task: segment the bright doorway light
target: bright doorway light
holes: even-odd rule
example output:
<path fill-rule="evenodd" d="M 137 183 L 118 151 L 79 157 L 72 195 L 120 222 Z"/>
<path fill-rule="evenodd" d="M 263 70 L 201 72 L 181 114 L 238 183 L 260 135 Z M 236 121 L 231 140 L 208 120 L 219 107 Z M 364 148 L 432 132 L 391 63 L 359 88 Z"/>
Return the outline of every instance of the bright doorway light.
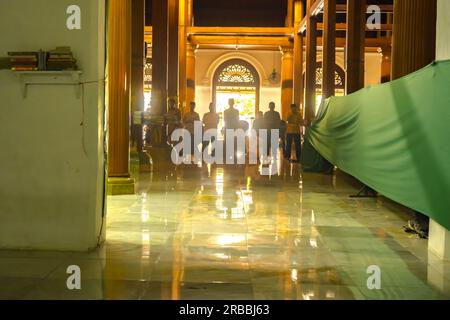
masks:
<path fill-rule="evenodd" d="M 219 131 L 224 127 L 223 118 L 223 113 L 228 107 L 228 102 L 232 97 L 235 101 L 235 108 L 239 110 L 240 116 L 240 120 L 245 120 L 248 124 L 250 129 L 256 114 L 256 91 L 227 91 L 217 91 L 216 96 L 216 102 L 217 112 L 221 115 L 221 120 L 219 126 Z"/>
<path fill-rule="evenodd" d="M 148 108 L 150 108 L 151 98 L 151 92 L 144 92 L 144 107 L 145 105 L 144 110 L 146 110 Z"/>
<path fill-rule="evenodd" d="M 315 111 L 315 115 L 317 115 L 322 101 L 322 97 L 323 98 L 321 94 L 316 94 L 316 98 Z"/>

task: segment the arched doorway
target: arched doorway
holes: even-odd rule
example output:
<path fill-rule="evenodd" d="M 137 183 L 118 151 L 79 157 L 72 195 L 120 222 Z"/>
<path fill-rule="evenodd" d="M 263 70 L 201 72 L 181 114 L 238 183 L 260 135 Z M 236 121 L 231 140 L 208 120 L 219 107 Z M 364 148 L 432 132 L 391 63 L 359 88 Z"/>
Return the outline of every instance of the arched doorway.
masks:
<path fill-rule="evenodd" d="M 323 66 L 321 61 L 318 61 L 316 65 L 316 106 L 315 111 L 317 115 L 318 109 L 322 100 L 322 94 L 323 72 Z M 345 72 L 340 66 L 336 64 L 335 67 L 335 96 L 345 96 Z M 305 82 L 305 72 L 303 75 Z"/>
<path fill-rule="evenodd" d="M 151 99 L 152 79 L 152 59 L 147 57 L 146 59 L 146 63 L 144 67 L 144 109 L 146 109 L 150 107 Z"/>
<path fill-rule="evenodd" d="M 243 59 L 231 59 L 218 66 L 214 74 L 213 83 L 213 95 L 212 100 L 215 104 L 218 112 L 221 116 L 220 130 L 223 126 L 223 112 L 227 107 L 229 98 L 234 98 L 236 107 L 240 112 L 241 120 L 246 120 L 251 127 L 257 111 L 259 111 L 260 83 L 260 77 L 255 67 Z"/>

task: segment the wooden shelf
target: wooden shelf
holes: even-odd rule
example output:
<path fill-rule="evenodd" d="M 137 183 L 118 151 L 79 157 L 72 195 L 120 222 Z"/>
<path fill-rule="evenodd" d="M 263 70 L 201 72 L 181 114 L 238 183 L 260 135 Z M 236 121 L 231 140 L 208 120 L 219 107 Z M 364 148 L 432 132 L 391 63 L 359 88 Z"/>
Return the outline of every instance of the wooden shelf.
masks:
<path fill-rule="evenodd" d="M 73 85 L 75 89 L 75 94 L 78 100 L 81 95 L 81 88 L 80 77 L 83 71 L 75 71 L 12 71 L 18 75 L 21 82 L 22 92 L 23 97 L 26 98 L 28 86 L 33 85 Z"/>

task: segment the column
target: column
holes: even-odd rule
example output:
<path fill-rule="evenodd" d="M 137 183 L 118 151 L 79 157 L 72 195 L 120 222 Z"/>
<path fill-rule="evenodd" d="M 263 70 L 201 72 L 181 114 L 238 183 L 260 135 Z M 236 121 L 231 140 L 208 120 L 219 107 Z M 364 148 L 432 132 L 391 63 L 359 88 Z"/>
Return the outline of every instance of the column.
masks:
<path fill-rule="evenodd" d="M 186 0 L 179 0 L 179 43 L 178 47 L 179 51 L 179 101 L 181 106 L 180 109 L 185 111 L 186 105 L 186 85 L 187 81 L 186 74 L 186 48 L 187 44 L 186 23 L 186 18 L 187 13 L 186 6 Z"/>
<path fill-rule="evenodd" d="M 391 81 L 391 70 L 392 66 L 391 59 L 391 55 L 392 49 L 391 51 L 391 46 L 385 46 L 381 48 L 382 61 L 381 64 L 381 83 L 385 83 Z"/>
<path fill-rule="evenodd" d="M 304 90 L 303 77 L 303 34 L 297 34 L 300 24 L 303 18 L 303 10 L 304 10 L 302 1 L 295 1 L 294 8 L 294 82 L 293 86 L 294 96 L 293 102 L 300 107 L 303 106 L 303 94 Z"/>
<path fill-rule="evenodd" d="M 391 24 L 392 26 L 393 22 L 393 12 L 390 12 L 386 13 L 386 20 L 387 24 Z M 386 37 L 392 37 L 392 31 L 386 31 Z"/>
<path fill-rule="evenodd" d="M 436 31 L 437 9 L 437 4 L 436 0 L 394 0 L 394 24 L 393 37 L 392 60 L 392 79 L 396 79 L 413 72 L 425 66 L 430 63 L 435 59 L 436 49 Z"/>
<path fill-rule="evenodd" d="M 130 178 L 129 164 L 130 118 L 130 94 L 131 72 L 131 20 L 132 10 L 131 1 L 125 0 L 109 0 L 109 11 L 108 54 L 108 119 L 109 129 L 108 152 L 108 194 L 134 194 L 134 180 Z"/>
<path fill-rule="evenodd" d="M 323 42 L 323 69 L 322 92 L 322 98 L 325 99 L 335 95 L 335 74 L 336 52 L 336 39 L 335 41 L 336 33 L 336 0 L 325 0 L 324 5 L 324 19 Z"/>
<path fill-rule="evenodd" d="M 155 115 L 163 115 L 167 110 L 167 85 L 168 63 L 168 0 L 152 0 L 152 22 L 153 26 L 152 43 L 152 89 L 151 112 Z"/>
<path fill-rule="evenodd" d="M 178 102 L 178 83 L 179 69 L 178 44 L 179 40 L 178 27 L 179 12 L 178 4 L 178 0 L 169 0 L 169 39 L 168 62 L 168 97 L 173 98 Z"/>
<path fill-rule="evenodd" d="M 145 43 L 144 39 L 145 17 L 145 0 L 132 0 L 132 57 L 131 70 L 131 110 L 132 114 L 136 111 L 144 111 L 144 77 L 145 55 Z M 142 151 L 142 125 L 139 123 L 135 123 L 132 120 L 132 147 L 135 147 L 138 152 Z M 133 114 L 130 119 L 134 119 Z"/>
<path fill-rule="evenodd" d="M 185 0 L 187 1 L 186 4 L 187 8 L 186 6 L 186 25 L 191 26 L 195 25 L 194 24 L 193 6 L 193 1 L 195 0 Z"/>
<path fill-rule="evenodd" d="M 383 46 L 381 49 L 382 60 L 381 67 L 381 83 L 385 83 L 391 81 L 392 59 L 392 45 L 387 45 L 389 46 Z M 387 24 L 393 24 L 393 12 L 392 14 L 391 12 L 386 14 L 386 18 Z M 386 37 L 388 38 L 392 38 L 392 31 L 387 31 L 386 33 Z"/>
<path fill-rule="evenodd" d="M 145 55 L 145 42 L 144 38 L 145 18 L 145 0 L 132 0 L 132 56 L 131 101 L 131 108 L 132 112 L 137 111 L 144 111 L 144 77 Z"/>
<path fill-rule="evenodd" d="M 448 19 L 448 12 L 450 12 L 450 2 L 446 0 L 439 0 L 437 4 L 437 14 L 436 53 L 436 59 L 441 60 L 450 59 L 450 39 L 448 35 L 450 27 L 450 19 Z M 438 259 L 450 261 L 450 231 L 436 222 L 430 219 L 428 249 L 438 256 Z M 430 279 L 431 275 L 430 270 L 431 263 L 429 263 L 428 276 L 428 280 L 443 291 L 450 292 L 450 286 L 446 278 L 446 273 L 448 266 L 441 261 L 433 264 L 433 265 L 438 268 L 437 273 L 435 273 L 433 279 Z M 434 256 L 429 255 L 429 259 Z"/>
<path fill-rule="evenodd" d="M 306 41 L 306 60 L 305 83 L 305 97 L 304 101 L 305 105 L 305 119 L 309 121 L 313 120 L 315 116 L 316 94 L 316 78 L 317 56 L 317 22 L 316 17 L 310 16 L 309 11 L 311 7 L 314 2 L 313 0 L 308 0 L 307 5 L 308 9 L 307 18 Z"/>
<path fill-rule="evenodd" d="M 186 84 L 186 109 L 183 111 L 188 112 L 190 102 L 195 102 L 195 72 L 196 56 L 195 58 L 196 50 L 196 45 L 188 43 L 187 47 L 186 62 L 186 79 L 187 77 Z"/>
<path fill-rule="evenodd" d="M 287 2 L 287 13 L 285 21 L 285 26 L 288 27 L 293 27 L 294 19 L 294 0 L 286 0 Z"/>
<path fill-rule="evenodd" d="M 363 88 L 364 86 L 365 41 L 366 19 L 366 0 L 347 0 L 347 28 L 346 51 L 346 94 L 350 94 Z"/>
<path fill-rule="evenodd" d="M 293 48 L 283 48 L 282 51 L 281 79 L 281 115 L 283 120 L 286 120 L 289 115 L 290 106 L 293 102 Z"/>
<path fill-rule="evenodd" d="M 450 29 L 450 20 L 447 13 L 450 12 L 450 2 L 445 0 L 438 0 L 437 7 L 437 21 L 436 44 L 436 60 L 443 60 L 450 59 L 450 40 L 448 32 Z"/>

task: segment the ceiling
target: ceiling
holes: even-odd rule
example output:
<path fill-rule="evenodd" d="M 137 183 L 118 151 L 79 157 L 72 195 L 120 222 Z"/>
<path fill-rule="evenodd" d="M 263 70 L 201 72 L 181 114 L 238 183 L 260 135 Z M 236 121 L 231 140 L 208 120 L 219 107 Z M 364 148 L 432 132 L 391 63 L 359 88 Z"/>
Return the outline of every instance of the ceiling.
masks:
<path fill-rule="evenodd" d="M 283 27 L 285 24 L 285 19 L 287 11 L 287 0 L 194 0 L 194 22 L 196 26 L 213 26 L 258 27 Z M 146 25 L 151 25 L 151 14 L 152 0 L 146 0 Z M 367 0 L 367 4 L 393 4 L 393 0 Z M 345 4 L 347 0 L 337 0 L 337 4 Z M 345 22 L 345 15 L 342 17 L 338 17 L 338 21 L 344 19 Z M 306 4 L 306 0 L 302 1 Z"/>
<path fill-rule="evenodd" d="M 239 26 L 270 27 L 280 27 L 284 26 L 287 9 L 287 0 L 228 0 L 224 1 L 198 0 L 194 0 L 194 13 L 195 25 L 202 26 Z"/>

